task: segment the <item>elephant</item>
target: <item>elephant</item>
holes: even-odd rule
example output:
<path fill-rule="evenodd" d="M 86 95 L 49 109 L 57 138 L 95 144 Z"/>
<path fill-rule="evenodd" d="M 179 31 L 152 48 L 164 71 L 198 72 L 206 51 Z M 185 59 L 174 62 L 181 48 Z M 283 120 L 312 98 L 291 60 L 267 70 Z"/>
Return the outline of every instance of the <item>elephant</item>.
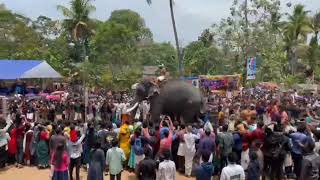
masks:
<path fill-rule="evenodd" d="M 134 102 L 139 103 L 145 100 L 149 100 L 150 104 L 150 108 L 151 120 L 155 123 L 160 122 L 160 115 L 168 115 L 173 118 L 177 117 L 178 121 L 182 121 L 187 124 L 197 122 L 199 116 L 204 106 L 201 94 L 199 89 L 181 80 L 169 80 L 159 85 L 149 80 L 142 80 L 136 87 Z"/>

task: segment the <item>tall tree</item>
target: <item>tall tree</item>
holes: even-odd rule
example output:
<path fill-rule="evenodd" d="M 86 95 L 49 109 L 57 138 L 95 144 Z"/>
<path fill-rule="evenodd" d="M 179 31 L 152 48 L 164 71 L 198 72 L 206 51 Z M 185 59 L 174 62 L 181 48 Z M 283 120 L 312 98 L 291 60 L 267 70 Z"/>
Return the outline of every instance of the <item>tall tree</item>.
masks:
<path fill-rule="evenodd" d="M 137 72 L 141 72 L 142 58 L 142 53 L 137 50 L 140 48 L 144 48 L 144 45 L 140 43 L 142 40 L 149 39 L 152 45 L 152 34 L 150 30 L 145 26 L 144 19 L 137 13 L 133 11 L 129 10 L 117 10 L 112 12 L 109 20 L 103 23 L 101 23 L 94 36 L 91 42 L 93 49 L 93 55 L 95 60 L 96 58 L 96 63 L 99 63 L 102 67 L 106 67 L 104 73 L 109 74 L 108 76 L 103 76 L 105 80 L 108 79 L 107 83 L 108 82 L 121 83 L 126 82 L 129 84 L 135 79 L 139 78 Z"/>
<path fill-rule="evenodd" d="M 70 8 L 60 5 L 57 6 L 57 9 L 61 11 L 62 13 L 66 18 L 64 21 L 64 26 L 67 32 L 66 32 L 68 39 L 70 42 L 74 42 L 75 44 L 76 54 L 75 52 L 76 57 L 75 58 L 77 62 L 84 60 L 88 53 L 89 46 L 88 41 L 89 43 L 90 29 L 90 25 L 89 23 L 91 22 L 89 16 L 91 12 L 95 10 L 95 7 L 91 4 L 91 0 L 72 0 L 70 3 Z"/>
<path fill-rule="evenodd" d="M 65 21 L 65 25 L 67 29 L 71 32 L 74 31 L 78 23 L 82 22 L 84 23 L 88 23 L 90 19 L 89 16 L 92 11 L 95 11 L 95 5 L 94 7 L 91 3 L 90 4 L 91 0 L 72 0 L 70 3 L 70 8 L 60 5 L 57 6 L 57 9 L 62 12 L 62 14 L 66 17 Z"/>
<path fill-rule="evenodd" d="M 294 7 L 293 13 L 288 17 L 288 21 L 285 25 L 283 32 L 285 37 L 284 39 L 286 44 L 286 48 L 288 61 L 290 65 L 290 69 L 292 74 L 296 73 L 297 61 L 298 60 L 297 53 L 297 49 L 299 45 L 299 44 L 307 42 L 306 41 L 307 35 L 311 30 L 311 25 L 310 20 L 308 16 L 309 11 L 306 11 L 304 5 L 299 4 Z"/>
<path fill-rule="evenodd" d="M 179 40 L 177 30 L 175 19 L 173 5 L 174 4 L 173 0 L 169 0 L 170 10 L 171 19 L 173 28 L 175 41 L 176 47 L 177 52 L 178 62 L 179 75 L 182 76 L 183 74 L 183 68 L 182 66 L 183 62 L 183 56 L 180 45 L 179 44 Z M 146 0 L 148 4 L 151 4 L 152 2 L 152 0 Z"/>
<path fill-rule="evenodd" d="M 108 21 L 116 23 L 125 25 L 131 32 L 135 33 L 136 39 L 139 43 L 143 42 L 145 43 L 146 42 L 150 43 L 153 41 L 152 36 L 151 30 L 150 29 L 146 27 L 144 19 L 136 12 L 135 12 L 131 10 L 123 9 L 125 10 L 116 10 L 112 12 L 110 17 Z"/>
<path fill-rule="evenodd" d="M 283 41 L 281 31 L 282 24 L 281 21 L 280 0 L 260 0 L 248 1 L 247 7 L 246 11 L 245 4 L 241 1 L 235 0 L 231 8 L 231 16 L 225 19 L 222 19 L 219 24 L 213 26 L 214 38 L 219 48 L 221 48 L 223 55 L 221 58 L 221 64 L 225 64 L 227 73 L 241 73 L 245 72 L 245 58 L 247 54 L 250 57 L 257 57 L 257 75 L 256 77 L 257 81 L 280 81 L 282 75 L 286 73 L 283 67 L 287 67 L 285 55 L 283 51 Z M 246 17 L 245 14 L 247 10 L 248 22 L 246 23 Z M 246 24 L 248 25 L 247 38 L 246 35 Z"/>
<path fill-rule="evenodd" d="M 0 10 L 0 56 L 5 59 L 9 58 L 10 59 L 28 59 L 35 58 L 39 52 L 38 50 L 44 45 L 41 41 L 40 34 L 36 32 L 28 25 L 32 23 L 32 20 L 21 15 L 13 13 L 3 6 Z"/>
<path fill-rule="evenodd" d="M 320 12 L 319 12 L 315 14 L 312 20 L 312 28 L 314 32 L 314 36 L 318 41 L 320 29 Z"/>
<path fill-rule="evenodd" d="M 44 37 L 42 38 L 54 39 L 60 36 L 61 34 L 61 28 L 60 24 L 58 20 L 52 20 L 51 18 L 44 16 L 40 15 L 36 20 L 32 22 L 32 28 L 36 31 Z"/>
<path fill-rule="evenodd" d="M 186 46 L 184 50 L 185 58 L 185 65 L 185 71 L 190 75 L 195 75 L 204 74 L 202 75 L 211 74 L 224 74 L 229 71 L 225 68 L 225 66 L 227 61 L 222 61 L 222 51 L 216 45 L 214 41 L 214 35 L 209 29 L 205 29 L 202 33 L 198 38 L 198 41 L 191 42 L 190 44 Z"/>
<path fill-rule="evenodd" d="M 143 46 L 139 46 L 138 51 L 139 55 L 138 56 L 138 62 L 142 64 L 140 65 L 156 66 L 160 64 L 164 64 L 169 71 L 171 76 L 172 75 L 177 75 L 178 69 L 177 69 L 176 52 L 174 46 L 173 46 L 169 43 L 152 43 L 151 45 Z"/>
<path fill-rule="evenodd" d="M 320 29 L 320 12 L 319 12 L 315 14 L 313 18 L 312 16 L 311 22 L 311 26 L 314 33 L 312 38 L 310 42 L 310 46 L 319 46 L 318 42 Z"/>
<path fill-rule="evenodd" d="M 312 29 L 314 33 L 310 41 L 310 46 L 308 50 L 308 57 L 307 57 L 309 61 L 307 62 L 310 64 L 308 64 L 312 70 L 312 72 L 317 69 L 320 61 L 320 50 L 319 41 L 320 23 L 320 12 L 317 12 L 312 19 Z"/>

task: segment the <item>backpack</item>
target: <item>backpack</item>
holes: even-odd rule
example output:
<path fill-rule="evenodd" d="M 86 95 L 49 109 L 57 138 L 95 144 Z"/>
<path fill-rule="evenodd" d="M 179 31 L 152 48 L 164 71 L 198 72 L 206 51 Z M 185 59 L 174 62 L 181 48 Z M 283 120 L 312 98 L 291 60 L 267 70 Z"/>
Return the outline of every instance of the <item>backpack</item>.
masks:
<path fill-rule="evenodd" d="M 134 145 L 133 149 L 136 155 L 140 155 L 144 154 L 144 151 L 142 145 L 141 137 L 137 138 L 135 138 Z"/>
<path fill-rule="evenodd" d="M 234 143 L 233 136 L 231 133 L 226 133 L 228 134 L 221 134 L 221 138 L 222 144 L 221 142 L 222 148 L 221 146 L 222 150 L 222 154 L 227 155 L 231 152 L 232 152 L 232 148 Z"/>
<path fill-rule="evenodd" d="M 271 157 L 275 159 L 279 157 L 281 153 L 283 148 L 283 144 L 279 142 L 275 144 L 272 151 L 271 152 Z"/>

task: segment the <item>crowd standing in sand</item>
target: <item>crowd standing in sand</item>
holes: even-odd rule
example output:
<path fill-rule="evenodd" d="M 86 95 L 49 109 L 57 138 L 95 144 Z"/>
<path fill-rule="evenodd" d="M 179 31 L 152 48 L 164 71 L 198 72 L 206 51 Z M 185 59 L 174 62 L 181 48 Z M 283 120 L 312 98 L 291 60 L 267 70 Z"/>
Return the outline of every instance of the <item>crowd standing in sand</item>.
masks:
<path fill-rule="evenodd" d="M 188 177 L 193 176 L 200 180 L 208 180 L 215 176 L 222 180 L 237 179 L 255 180 L 267 177 L 274 179 L 290 178 L 303 180 L 319 178 L 320 158 L 318 154 L 320 134 L 319 124 L 320 120 L 320 102 L 316 94 L 299 95 L 295 90 L 283 93 L 254 88 L 242 90 L 237 96 L 227 95 L 206 94 L 206 112 L 199 117 L 199 121 L 192 124 L 185 124 L 182 120 L 178 121 L 175 117 L 161 116 L 161 122 L 155 123 L 149 117 L 150 104 L 146 101 L 140 104 L 138 114 L 132 115 L 130 111 L 130 95 L 110 92 L 107 96 L 98 95 L 88 101 L 86 106 L 83 100 L 74 96 L 57 101 L 40 99 L 29 99 L 23 96 L 18 96 L 8 102 L 8 111 L 7 116 L 2 116 L 0 123 L 0 169 L 10 164 L 14 164 L 19 168 L 26 166 L 36 166 L 40 169 L 51 168 L 50 177 L 54 180 L 80 180 L 80 168 L 87 168 L 87 180 L 103 180 L 105 173 L 109 174 L 111 180 L 115 179 L 120 180 L 122 171 L 127 170 L 135 173 L 138 179 L 148 179 L 171 180 L 176 179 L 176 170 Z"/>

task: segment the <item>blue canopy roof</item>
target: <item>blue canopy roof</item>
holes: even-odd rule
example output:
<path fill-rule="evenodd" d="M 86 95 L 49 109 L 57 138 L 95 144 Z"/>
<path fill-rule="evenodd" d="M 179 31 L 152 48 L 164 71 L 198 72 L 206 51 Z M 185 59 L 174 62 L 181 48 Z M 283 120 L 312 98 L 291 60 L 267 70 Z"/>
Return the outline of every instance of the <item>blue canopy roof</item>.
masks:
<path fill-rule="evenodd" d="M 45 62 L 47 61 L 33 60 L 0 60 L 0 79 L 3 80 L 23 79 L 28 78 L 60 78 L 61 76 L 60 74 L 53 69 L 50 65 Z"/>

